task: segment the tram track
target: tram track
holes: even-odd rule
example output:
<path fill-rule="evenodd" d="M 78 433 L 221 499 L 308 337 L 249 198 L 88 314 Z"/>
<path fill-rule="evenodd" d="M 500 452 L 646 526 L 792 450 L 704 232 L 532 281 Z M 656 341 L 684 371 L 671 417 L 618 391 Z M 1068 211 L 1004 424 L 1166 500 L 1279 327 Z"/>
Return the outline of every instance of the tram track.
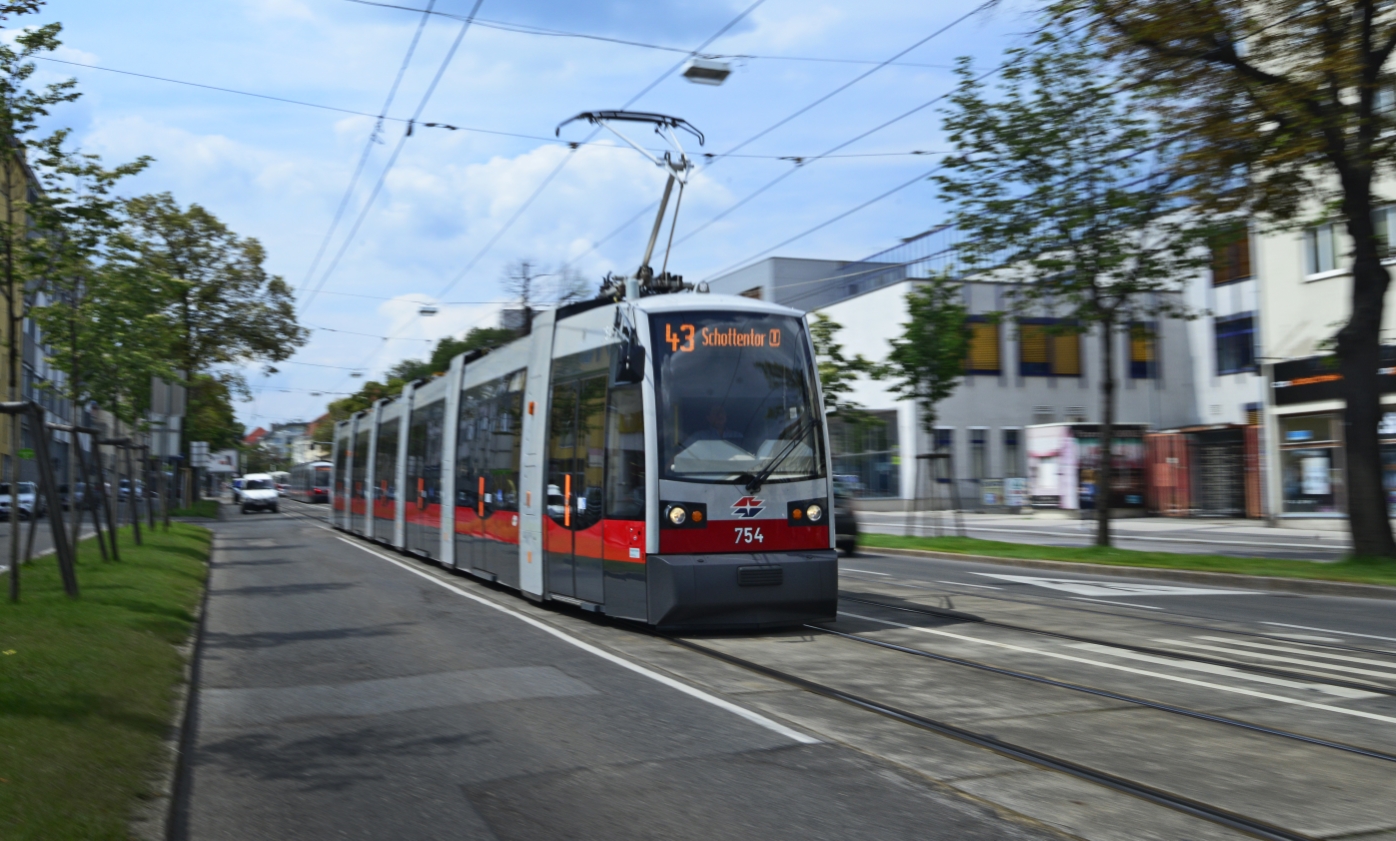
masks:
<path fill-rule="evenodd" d="M 1261 725 L 1124 694 L 1113 691 L 992 665 L 973 660 L 941 654 L 918 648 L 900 645 L 815 625 L 804 625 L 805 628 L 864 644 L 1012 678 L 1069 690 L 1182 716 L 1363 756 L 1369 758 L 1396 763 L 1396 754 L 1371 749 Z"/>
<path fill-rule="evenodd" d="M 1390 696 L 1396 696 L 1396 688 L 1335 677 L 1212 657 L 1204 655 L 1060 632 L 992 620 L 960 611 L 921 605 L 915 607 L 891 604 L 879 600 L 859 598 L 840 591 L 839 599 L 875 606 L 886 609 L 977 623 L 985 626 L 1076 642 L 1088 643 L 1180 660 L 1210 664 L 1268 676 L 1294 680 L 1313 681 L 1319 680 L 1325 684 Z"/>
<path fill-rule="evenodd" d="M 1316 841 L 1315 837 L 1302 834 L 1271 822 L 1073 760 L 1069 757 L 1005 740 L 945 721 L 924 716 L 891 703 L 879 701 L 682 638 L 659 634 L 667 642 L 816 694 L 925 730 L 1048 770 L 1062 773 L 1253 837 L 1281 841 Z M 805 625 L 806 630 L 888 650 L 1094 696 L 1276 738 L 1383 762 L 1396 762 L 1396 755 L 1241 721 L 1096 688 L 886 642 L 815 625 Z M 886 609 L 899 610 L 964 621 L 978 620 L 1020 631 L 1031 631 L 1035 629 L 995 622 L 958 611 L 930 608 L 906 608 L 870 599 L 856 598 L 852 600 Z M 297 512 L 292 517 L 327 528 L 320 518 Z M 1076 637 L 1047 632 L 1048 636 Z"/>
<path fill-rule="evenodd" d="M 1243 636 L 1272 641 L 1279 641 L 1340 651 L 1396 657 L 1396 650 L 1360 646 L 1340 643 L 1324 642 L 1284 635 L 1278 632 L 1263 632 L 1243 630 L 1212 624 L 1166 619 L 1152 613 L 1126 614 L 1114 611 L 1061 603 L 1053 599 L 1016 598 L 1009 596 L 986 593 L 980 590 L 949 590 L 942 587 L 931 587 L 924 584 L 896 581 L 893 586 L 916 590 L 942 596 L 962 596 L 1064 611 L 1069 611 L 1107 617 Z M 947 581 L 952 586 L 971 586 Z M 880 579 L 875 583 L 884 584 L 890 582 Z M 1192 616 L 1170 612 L 1174 616 Z M 1141 570 L 1141 574 L 1146 574 L 1148 570 Z M 1206 620 L 1207 617 L 1191 617 Z"/>
<path fill-rule="evenodd" d="M 1317 841 L 1313 837 L 1294 832 L 1265 821 L 1076 762 L 1067 758 L 1017 744 L 940 720 L 934 719 L 882 702 L 871 699 L 678 637 L 666 636 L 671 643 L 749 671 L 876 714 L 1009 757 L 1130 795 L 1164 807 L 1269 841 Z M 805 626 L 823 632 L 828 630 L 815 626 Z"/>

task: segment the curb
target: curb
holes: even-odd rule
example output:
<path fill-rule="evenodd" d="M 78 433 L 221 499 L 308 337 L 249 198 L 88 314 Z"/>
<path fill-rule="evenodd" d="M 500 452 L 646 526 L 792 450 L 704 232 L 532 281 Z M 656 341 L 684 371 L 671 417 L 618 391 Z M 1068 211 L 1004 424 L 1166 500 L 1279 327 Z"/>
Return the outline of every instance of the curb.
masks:
<path fill-rule="evenodd" d="M 1331 581 L 1145 567 L 1135 567 L 1074 562 L 1005 558 L 911 549 L 865 546 L 860 551 L 904 556 L 1101 575 L 1128 577 L 1148 577 L 1163 580 L 1217 586 L 1241 587 L 1251 589 L 1301 594 L 1396 600 L 1396 587 Z"/>
<path fill-rule="evenodd" d="M 162 755 L 158 770 L 150 778 L 149 792 L 135 809 L 129 824 L 129 836 L 137 841 L 166 841 L 172 836 L 177 806 L 187 787 L 187 759 L 193 748 L 194 700 L 199 661 L 202 651 L 206 610 L 209 598 L 212 571 L 218 552 L 216 533 L 211 540 L 208 567 L 202 596 L 195 609 L 194 625 L 189 640 L 175 648 L 185 656 L 184 679 L 176 688 L 175 708 L 162 744 Z"/>

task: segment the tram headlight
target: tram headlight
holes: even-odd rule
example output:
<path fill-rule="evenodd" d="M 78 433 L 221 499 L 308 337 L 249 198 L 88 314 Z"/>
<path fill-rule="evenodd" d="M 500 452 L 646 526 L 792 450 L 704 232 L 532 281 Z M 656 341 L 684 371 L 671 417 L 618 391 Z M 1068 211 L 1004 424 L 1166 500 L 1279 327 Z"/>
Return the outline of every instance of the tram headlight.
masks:
<path fill-rule="evenodd" d="M 805 510 L 805 514 L 809 522 L 813 523 L 818 522 L 823 518 L 823 507 L 817 504 L 810 504 Z"/>
<path fill-rule="evenodd" d="M 675 526 L 683 525 L 686 521 L 688 516 L 687 512 L 681 505 L 671 505 L 667 510 L 666 515 L 671 524 Z"/>

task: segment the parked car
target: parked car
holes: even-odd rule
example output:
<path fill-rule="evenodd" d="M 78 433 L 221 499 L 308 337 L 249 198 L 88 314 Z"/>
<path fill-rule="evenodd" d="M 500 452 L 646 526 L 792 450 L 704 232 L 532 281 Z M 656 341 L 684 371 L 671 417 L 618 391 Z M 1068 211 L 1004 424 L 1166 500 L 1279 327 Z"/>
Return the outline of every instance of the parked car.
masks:
<path fill-rule="evenodd" d="M 276 514 L 279 510 L 279 495 L 274 481 L 268 474 L 249 474 L 243 477 L 239 496 L 242 513 L 247 514 L 254 510 L 268 510 Z"/>
<path fill-rule="evenodd" d="M 127 501 L 131 491 L 131 480 L 124 478 L 119 481 L 118 499 L 122 502 Z M 138 497 L 142 496 L 144 491 L 143 482 L 138 481 L 135 483 L 136 493 Z"/>
<path fill-rule="evenodd" d="M 76 486 L 76 494 L 70 494 L 67 485 L 60 485 L 60 496 L 65 510 L 70 510 L 74 504 L 84 510 L 96 507 L 101 497 L 101 486 L 92 486 L 93 491 L 90 495 L 88 491 L 89 485 L 80 481 Z M 110 495 L 110 484 L 105 484 L 106 492 Z"/>
<path fill-rule="evenodd" d="M 18 482 L 19 489 L 17 506 L 20 519 L 27 520 L 36 515 L 42 517 L 46 512 L 46 508 L 38 498 L 37 487 L 34 482 Z M 12 517 L 10 483 L 0 483 L 0 520 L 7 520 Z"/>
<path fill-rule="evenodd" d="M 854 501 L 854 490 L 857 484 L 841 481 L 839 477 L 835 477 L 834 488 L 834 515 L 835 541 L 837 549 L 849 557 L 856 554 L 859 533 Z"/>

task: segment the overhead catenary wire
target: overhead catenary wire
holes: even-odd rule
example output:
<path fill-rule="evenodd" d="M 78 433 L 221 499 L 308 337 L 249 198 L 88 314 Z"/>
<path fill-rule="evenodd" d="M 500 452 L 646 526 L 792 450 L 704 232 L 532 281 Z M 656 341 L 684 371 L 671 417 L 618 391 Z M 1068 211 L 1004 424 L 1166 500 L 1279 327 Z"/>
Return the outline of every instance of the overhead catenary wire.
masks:
<path fill-rule="evenodd" d="M 413 122 L 410 118 L 335 106 L 303 100 L 121 69 L 34 55 L 35 59 L 95 70 L 147 79 L 310 108 L 406 125 Z M 629 148 L 609 141 L 595 142 L 567 141 L 551 136 L 475 126 L 458 125 L 441 122 L 417 121 L 414 126 L 497 136 L 541 142 L 553 145 L 582 146 L 631 153 Z M 843 159 L 921 156 L 945 153 L 937 150 L 907 150 L 855 153 L 844 155 L 825 155 L 821 157 Z M 723 156 L 759 160 L 775 160 L 792 162 L 798 165 L 813 159 L 814 155 L 728 153 Z M 717 153 L 702 153 L 702 157 L 710 159 L 717 157 Z M 649 149 L 661 153 L 663 149 Z"/>
<path fill-rule="evenodd" d="M 308 309 L 321 289 L 327 282 L 352 243 L 365 218 L 372 207 L 407 140 L 412 134 L 412 126 L 421 116 L 470 27 L 474 16 L 484 1 L 476 0 L 469 14 L 417 106 L 405 132 L 401 136 L 379 178 L 332 261 L 315 288 L 301 307 L 302 311 Z"/>
<path fill-rule="evenodd" d="M 546 177 L 515 213 L 466 267 L 444 287 L 437 297 L 442 297 L 462 280 L 524 213 L 572 159 L 573 155 L 567 155 Z M 688 54 L 695 55 L 725 34 L 763 4 L 766 0 L 756 0 Z M 620 110 L 628 108 L 656 87 L 684 65 L 686 59 L 673 65 L 623 104 Z M 601 130 L 598 126 L 585 139 L 591 141 Z"/>
<path fill-rule="evenodd" d="M 974 16 L 994 6 L 997 0 L 988 0 L 941 27 L 868 70 L 792 112 L 722 153 L 704 156 L 709 159 L 700 171 L 704 171 L 722 159 L 736 156 L 738 151 L 884 68 L 902 56 L 936 38 Z M 790 169 L 705 223 L 697 229 L 684 235 L 674 244 L 680 244 L 782 180 L 807 163 L 828 157 L 834 152 L 919 111 L 932 103 L 926 103 L 878 126 L 824 153 L 797 161 L 797 167 Z M 595 251 L 603 244 L 616 236 L 656 206 L 658 202 L 653 202 L 569 262 L 569 267 Z"/>
<path fill-rule="evenodd" d="M 429 0 L 411 40 L 407 51 L 389 90 L 374 127 L 367 140 L 341 200 L 304 278 L 298 288 L 303 290 L 311 282 L 324 254 L 335 234 L 357 186 L 358 181 L 378 140 L 379 133 L 415 52 L 435 4 L 435 0 Z"/>
<path fill-rule="evenodd" d="M 481 27 L 523 34 L 592 40 L 654 50 L 693 55 L 694 51 L 686 48 L 589 33 L 569 31 L 518 23 L 476 18 L 476 24 Z M 879 64 L 876 60 L 865 59 L 738 53 L 731 54 L 707 53 L 701 57 L 744 60 L 808 62 L 812 63 Z M 413 12 L 422 12 L 420 8 L 371 0 L 346 0 L 355 4 Z M 952 69 L 953 65 L 931 63 L 901 62 L 897 66 L 933 69 Z M 459 19 L 457 15 L 440 11 L 432 13 L 440 16 Z"/>

